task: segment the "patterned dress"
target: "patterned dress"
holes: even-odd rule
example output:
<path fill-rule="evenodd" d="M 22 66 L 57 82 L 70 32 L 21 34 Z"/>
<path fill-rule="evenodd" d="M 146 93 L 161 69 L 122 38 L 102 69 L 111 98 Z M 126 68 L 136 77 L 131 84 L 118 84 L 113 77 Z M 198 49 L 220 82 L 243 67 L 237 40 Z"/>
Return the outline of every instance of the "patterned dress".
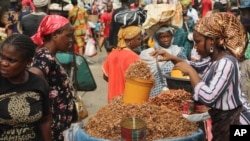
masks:
<path fill-rule="evenodd" d="M 48 83 L 50 87 L 49 99 L 51 111 L 52 111 L 53 118 L 52 129 L 53 140 L 56 141 L 62 141 L 63 139 L 63 131 L 70 127 L 71 124 L 73 119 L 74 107 L 74 98 L 72 94 L 72 90 L 70 86 L 70 83 L 69 78 L 66 72 L 61 66 L 57 60 L 56 62 L 55 56 L 52 55 L 48 49 L 44 48 L 40 48 L 37 52 L 34 58 L 34 60 L 32 66 L 38 68 L 44 73 Z"/>

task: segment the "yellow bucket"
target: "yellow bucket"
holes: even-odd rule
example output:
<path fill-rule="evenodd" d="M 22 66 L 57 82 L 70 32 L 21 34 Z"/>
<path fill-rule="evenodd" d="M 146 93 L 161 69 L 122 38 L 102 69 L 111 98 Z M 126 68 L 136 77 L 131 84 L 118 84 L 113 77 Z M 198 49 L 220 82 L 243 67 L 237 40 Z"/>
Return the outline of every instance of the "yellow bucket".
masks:
<path fill-rule="evenodd" d="M 147 102 L 149 98 L 150 92 L 153 85 L 153 80 L 134 79 L 126 79 L 125 88 L 123 97 L 123 101 L 124 103 L 135 104 L 140 104 L 144 102 Z"/>

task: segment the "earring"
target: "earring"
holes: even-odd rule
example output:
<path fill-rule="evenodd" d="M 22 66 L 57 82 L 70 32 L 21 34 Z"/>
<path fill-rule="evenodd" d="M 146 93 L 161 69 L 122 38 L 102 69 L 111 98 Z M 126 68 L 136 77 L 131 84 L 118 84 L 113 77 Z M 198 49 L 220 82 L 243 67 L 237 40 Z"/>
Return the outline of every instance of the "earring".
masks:
<path fill-rule="evenodd" d="M 223 45 L 224 50 L 226 50 L 227 49 L 225 45 Z"/>
<path fill-rule="evenodd" d="M 213 47 L 211 45 L 210 49 L 210 53 L 213 53 Z"/>

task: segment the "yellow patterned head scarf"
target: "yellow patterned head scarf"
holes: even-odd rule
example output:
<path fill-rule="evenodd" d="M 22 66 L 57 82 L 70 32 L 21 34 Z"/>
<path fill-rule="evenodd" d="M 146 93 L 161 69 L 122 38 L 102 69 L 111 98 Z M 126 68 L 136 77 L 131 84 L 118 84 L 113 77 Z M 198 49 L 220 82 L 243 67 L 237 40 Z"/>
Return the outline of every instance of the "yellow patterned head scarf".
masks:
<path fill-rule="evenodd" d="M 207 37 L 214 38 L 219 38 L 224 39 L 224 45 L 236 58 L 240 58 L 244 54 L 247 44 L 247 35 L 242 24 L 241 23 L 233 14 L 229 14 L 224 12 L 217 12 L 219 13 L 214 13 L 207 17 L 204 17 L 197 22 L 194 28 L 194 30 Z"/>
<path fill-rule="evenodd" d="M 130 26 L 121 28 L 120 29 L 118 33 L 118 41 L 117 48 L 123 48 L 127 47 L 125 40 L 127 39 L 131 39 L 135 37 L 141 33 L 141 31 L 140 27 L 136 26 Z"/>
<path fill-rule="evenodd" d="M 191 3 L 193 1 L 189 0 L 180 0 L 181 5 L 184 7 L 188 7 Z"/>

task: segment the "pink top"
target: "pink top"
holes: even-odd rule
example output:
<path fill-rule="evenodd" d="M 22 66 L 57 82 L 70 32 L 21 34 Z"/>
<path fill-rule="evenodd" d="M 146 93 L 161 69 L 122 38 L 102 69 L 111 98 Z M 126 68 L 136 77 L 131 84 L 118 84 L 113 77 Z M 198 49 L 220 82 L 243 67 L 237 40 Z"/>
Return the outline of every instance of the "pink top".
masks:
<path fill-rule="evenodd" d="M 108 56 L 104 63 L 102 68 L 103 72 L 107 77 L 108 75 L 108 100 L 109 102 L 115 97 L 123 94 L 124 93 L 125 85 L 125 79 L 126 71 L 130 65 L 131 64 L 135 61 L 139 59 L 139 56 L 131 50 L 126 48 L 121 50 L 117 49 L 113 50 Z"/>

